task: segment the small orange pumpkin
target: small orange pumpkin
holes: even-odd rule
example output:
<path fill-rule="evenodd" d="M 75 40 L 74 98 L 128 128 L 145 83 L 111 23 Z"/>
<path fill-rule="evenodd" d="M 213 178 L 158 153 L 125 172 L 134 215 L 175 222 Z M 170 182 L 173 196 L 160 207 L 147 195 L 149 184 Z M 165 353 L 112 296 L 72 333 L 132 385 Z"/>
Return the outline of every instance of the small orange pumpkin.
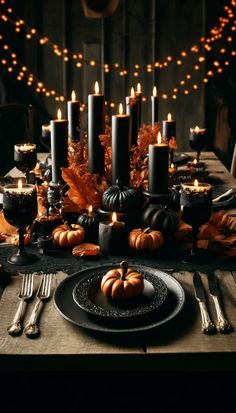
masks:
<path fill-rule="evenodd" d="M 129 234 L 128 238 L 129 246 L 134 249 L 136 250 L 145 251 L 151 251 L 156 250 L 163 246 L 164 242 L 163 234 L 159 231 L 153 230 L 149 227 L 148 228 L 142 229 L 140 228 L 132 230 Z"/>
<path fill-rule="evenodd" d="M 127 261 L 121 261 L 120 268 L 116 269 L 109 270 L 103 277 L 101 283 L 101 289 L 104 295 L 111 298 L 115 300 L 121 299 L 125 299 L 133 297 L 138 295 L 142 293 L 144 283 L 143 279 L 143 275 L 136 271 L 128 267 Z"/>
<path fill-rule="evenodd" d="M 77 224 L 71 224 L 65 223 L 55 228 L 52 233 L 53 241 L 54 239 L 55 244 L 63 248 L 71 248 L 76 246 L 83 242 L 83 241 L 85 237 L 85 233 L 84 228 Z"/>

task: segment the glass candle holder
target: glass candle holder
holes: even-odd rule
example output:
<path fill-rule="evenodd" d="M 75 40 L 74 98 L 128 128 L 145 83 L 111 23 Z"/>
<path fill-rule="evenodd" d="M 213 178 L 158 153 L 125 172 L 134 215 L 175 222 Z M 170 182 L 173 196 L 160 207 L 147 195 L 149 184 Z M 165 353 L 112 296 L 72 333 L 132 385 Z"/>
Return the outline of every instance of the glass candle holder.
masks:
<path fill-rule="evenodd" d="M 33 169 L 35 168 L 37 161 L 36 144 L 32 143 L 24 143 L 22 144 L 18 144 L 14 145 L 14 159 L 17 169 L 26 174 L 26 180 L 28 184 L 29 182 L 29 172 Z"/>
<path fill-rule="evenodd" d="M 199 163 L 200 158 L 200 154 L 202 150 L 206 147 L 207 141 L 207 130 L 203 128 L 199 128 L 197 125 L 195 128 L 190 128 L 189 142 L 190 146 L 192 149 L 197 151 L 197 162 Z"/>

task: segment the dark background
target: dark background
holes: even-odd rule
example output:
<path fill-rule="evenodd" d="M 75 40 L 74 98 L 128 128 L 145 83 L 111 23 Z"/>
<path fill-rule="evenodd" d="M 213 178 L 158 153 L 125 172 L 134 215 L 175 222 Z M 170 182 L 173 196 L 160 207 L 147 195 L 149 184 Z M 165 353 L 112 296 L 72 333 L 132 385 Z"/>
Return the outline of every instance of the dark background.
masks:
<path fill-rule="evenodd" d="M 169 55 L 177 57 L 181 51 L 186 51 L 211 29 L 223 13 L 223 7 L 231 2 L 226 0 L 120 0 L 118 7 L 112 16 L 102 19 L 98 19 L 85 17 L 81 1 L 77 0 L 19 0 L 15 2 L 8 0 L 7 5 L 13 7 L 13 11 L 29 25 L 54 42 L 73 51 L 82 52 L 86 61 L 94 59 L 100 62 L 94 69 L 85 63 L 79 70 L 72 62 L 65 63 L 46 46 L 41 46 L 34 40 L 26 40 L 24 33 L 17 34 L 9 23 L 0 22 L 0 29 L 11 48 L 39 79 L 43 81 L 48 88 L 54 89 L 69 99 L 72 89 L 75 89 L 80 100 L 87 105 L 87 95 L 93 92 L 94 81 L 98 79 L 103 88 L 108 102 L 115 102 L 117 107 L 119 102 L 124 101 L 124 96 L 130 93 L 130 87 L 140 81 L 147 101 L 143 106 L 143 122 L 151 122 L 150 97 L 154 83 L 158 88 L 160 94 L 174 88 L 186 74 L 193 72 L 192 67 L 196 62 L 193 54 L 189 54 L 181 68 L 172 62 L 167 69 L 157 70 L 147 73 L 146 65 Z M 189 128 L 197 125 L 208 127 L 209 139 L 208 149 L 214 148 L 229 168 L 235 136 L 236 120 L 236 107 L 235 103 L 236 87 L 235 62 L 221 75 L 217 76 L 206 85 L 200 82 L 206 70 L 212 67 L 212 63 L 218 56 L 219 48 L 226 45 L 221 41 L 218 47 L 208 54 L 206 63 L 202 64 L 200 71 L 194 74 L 191 83 L 199 83 L 199 90 L 190 92 L 188 96 L 181 94 L 177 100 L 159 101 L 160 120 L 167 117 L 169 111 L 177 121 L 177 138 L 180 150 L 189 150 L 188 142 Z M 38 94 L 23 82 L 17 81 L 14 72 L 8 74 L 4 66 L 0 65 L 0 104 L 16 102 L 32 104 L 36 110 L 34 140 L 39 140 L 41 124 L 55 117 L 58 106 L 66 113 L 65 104 Z M 101 63 L 114 63 L 119 62 L 121 68 L 130 68 L 126 76 L 121 77 L 118 70 L 112 69 L 110 73 L 102 75 Z M 137 78 L 133 74 L 133 66 L 137 63 L 142 67 Z M 2 132 L 4 128 L 0 125 L 0 144 L 3 145 L 7 135 Z M 86 111 L 83 115 L 83 124 L 86 129 Z M 114 114 L 118 109 L 111 109 L 108 114 Z"/>

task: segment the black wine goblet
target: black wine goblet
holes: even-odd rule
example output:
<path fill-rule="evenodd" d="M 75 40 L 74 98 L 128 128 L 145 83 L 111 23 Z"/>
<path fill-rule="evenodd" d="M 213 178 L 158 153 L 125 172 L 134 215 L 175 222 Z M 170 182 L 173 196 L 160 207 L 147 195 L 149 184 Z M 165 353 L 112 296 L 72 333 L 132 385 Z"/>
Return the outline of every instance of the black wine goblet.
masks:
<path fill-rule="evenodd" d="M 17 227 L 17 231 L 19 235 L 19 248 L 17 252 L 8 258 L 8 262 L 12 264 L 19 265 L 26 265 L 34 263 L 38 258 L 31 254 L 26 254 L 24 246 L 24 236 L 26 227 L 33 223 L 37 215 L 37 197 L 36 188 L 34 185 L 24 184 L 23 186 L 20 180 L 17 185 L 8 185 L 4 187 L 3 200 L 3 210 L 4 216 L 7 222 L 13 226 Z"/>
<path fill-rule="evenodd" d="M 29 173 L 36 165 L 37 161 L 36 144 L 32 143 L 25 143 L 23 144 L 16 144 L 14 147 L 14 159 L 17 169 L 26 174 L 26 182 L 29 183 Z"/>
<path fill-rule="evenodd" d="M 192 247 L 190 253 L 185 257 L 184 261 L 189 261 L 195 263 L 200 263 L 204 261 L 206 257 L 206 251 L 198 248 L 197 243 L 199 229 L 201 225 L 208 221 L 211 215 L 212 207 L 212 188 L 210 184 L 203 183 L 199 184 L 197 180 L 192 183 L 181 184 L 181 196 L 180 201 L 183 221 L 191 226 L 192 226 Z"/>
<path fill-rule="evenodd" d="M 202 150 L 206 147 L 207 141 L 207 130 L 202 128 L 201 130 L 197 125 L 194 129 L 192 127 L 190 130 L 189 142 L 190 146 L 193 150 L 197 151 L 197 162 L 199 163 L 200 158 L 200 154 Z"/>

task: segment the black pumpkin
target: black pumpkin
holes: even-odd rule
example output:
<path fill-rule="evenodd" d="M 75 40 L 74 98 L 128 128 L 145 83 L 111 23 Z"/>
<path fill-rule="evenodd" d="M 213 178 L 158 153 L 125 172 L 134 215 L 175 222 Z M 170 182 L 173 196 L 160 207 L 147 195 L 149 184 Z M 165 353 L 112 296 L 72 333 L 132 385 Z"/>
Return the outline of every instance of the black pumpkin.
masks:
<path fill-rule="evenodd" d="M 85 229 L 85 240 L 93 240 L 97 239 L 98 235 L 98 230 L 100 219 L 99 215 L 93 212 L 91 213 L 87 212 L 82 214 L 78 217 L 77 223 Z"/>
<path fill-rule="evenodd" d="M 123 186 L 119 183 L 116 184 L 118 185 L 114 185 L 106 189 L 103 194 L 102 201 L 103 208 L 107 211 L 125 213 L 129 212 L 136 211 L 143 205 L 144 199 L 142 192 L 138 189 L 130 187 Z"/>
<path fill-rule="evenodd" d="M 150 204 L 145 210 L 143 216 L 143 221 L 145 225 L 150 227 L 153 229 L 161 231 L 166 236 L 171 235 L 178 231 L 180 222 L 178 215 L 172 210 L 166 207 L 163 207 L 159 205 Z"/>
<path fill-rule="evenodd" d="M 169 203 L 169 207 L 175 211 L 178 212 L 180 209 L 180 187 L 176 186 L 177 187 L 172 188 L 171 193 L 171 199 Z"/>

